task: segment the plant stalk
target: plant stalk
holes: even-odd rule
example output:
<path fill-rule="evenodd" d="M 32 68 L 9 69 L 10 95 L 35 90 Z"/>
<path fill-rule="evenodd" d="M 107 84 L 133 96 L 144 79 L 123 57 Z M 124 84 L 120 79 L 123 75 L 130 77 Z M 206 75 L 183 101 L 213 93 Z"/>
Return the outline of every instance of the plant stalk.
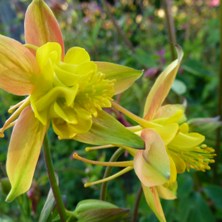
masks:
<path fill-rule="evenodd" d="M 115 152 L 110 159 L 110 162 L 115 161 L 124 153 L 124 150 L 121 148 L 119 148 L 119 149 L 115 151 Z M 103 182 L 105 183 L 102 183 L 100 193 L 100 200 L 105 200 L 106 198 L 106 194 L 107 182 Z M 106 168 L 103 178 L 105 178 L 109 176 L 111 172 L 112 167 L 110 166 Z"/>
<path fill-rule="evenodd" d="M 170 44 L 171 54 L 171 59 L 174 60 L 176 59 L 175 45 L 177 44 L 176 40 L 176 36 L 175 31 L 174 22 L 172 14 L 172 9 L 171 11 L 172 5 L 172 1 L 170 0 L 164 0 L 164 7 L 166 18 L 166 23 L 168 32 L 168 36 Z"/>
<path fill-rule="evenodd" d="M 59 188 L 57 184 L 55 173 L 53 165 L 50 151 L 49 144 L 47 136 L 46 136 L 44 140 L 44 150 L 43 148 L 44 154 L 45 162 L 48 175 L 50 183 L 53 193 L 55 199 L 56 205 L 60 218 L 61 221 L 64 222 L 66 221 L 66 214 L 64 204 L 62 200 L 62 197 Z"/>
<path fill-rule="evenodd" d="M 142 186 L 140 186 L 136 195 L 136 199 L 134 207 L 133 214 L 132 222 L 136 222 L 137 221 L 138 213 L 139 204 L 141 199 L 142 193 Z"/>

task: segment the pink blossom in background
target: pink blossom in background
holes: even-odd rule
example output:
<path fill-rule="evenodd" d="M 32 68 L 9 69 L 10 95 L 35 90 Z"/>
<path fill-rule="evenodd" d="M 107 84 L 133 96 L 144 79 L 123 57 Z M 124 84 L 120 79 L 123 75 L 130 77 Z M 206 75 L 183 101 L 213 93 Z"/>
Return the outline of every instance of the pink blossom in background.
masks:
<path fill-rule="evenodd" d="M 211 0 L 209 4 L 209 6 L 214 7 L 215 7 L 219 6 L 220 2 L 219 0 Z"/>

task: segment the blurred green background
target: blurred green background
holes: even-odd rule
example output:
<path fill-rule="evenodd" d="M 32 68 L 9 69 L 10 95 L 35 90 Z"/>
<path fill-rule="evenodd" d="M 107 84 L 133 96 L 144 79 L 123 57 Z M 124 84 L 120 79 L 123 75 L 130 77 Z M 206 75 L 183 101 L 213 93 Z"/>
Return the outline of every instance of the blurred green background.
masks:
<path fill-rule="evenodd" d="M 154 80 L 166 65 L 172 61 L 171 42 L 169 38 L 164 3 L 170 1 L 152 0 L 124 0 L 102 1 L 48 0 L 47 2 L 55 14 L 60 24 L 64 37 L 66 49 L 73 46 L 82 46 L 90 53 L 92 60 L 96 60 L 113 62 L 144 70 L 144 75 L 137 83 L 118 98 L 121 104 L 136 114 L 141 115 L 146 96 Z M 171 13 L 175 30 L 176 41 L 182 48 L 184 52 L 184 58 L 175 82 L 166 103 L 188 103 L 187 114 L 189 119 L 200 117 L 214 117 L 218 115 L 218 78 L 220 59 L 220 44 L 219 1 L 215 0 L 176 0 L 171 2 Z M 174 201 L 163 201 L 164 210 L 168 222 L 207 222 L 222 221 L 222 167 L 219 154 L 217 163 L 212 165 L 212 171 L 201 173 L 192 171 L 178 176 L 178 199 Z M 72 141 L 59 141 L 51 130 L 49 136 L 51 141 L 53 161 L 59 178 L 61 190 L 67 208 L 73 210 L 80 200 L 90 198 L 99 198 L 100 185 L 87 188 L 83 188 L 83 183 L 88 180 L 92 181 L 102 178 L 104 168 L 96 166 L 86 165 L 71 158 L 72 153 L 77 150 L 80 155 L 96 160 L 108 160 L 112 153 L 105 151 L 85 153 L 83 149 L 85 145 Z M 11 203 L 6 203 L 4 189 L 0 188 L 0 221 L 37 221 L 42 208 L 47 196 L 49 185 L 43 158 L 41 154 L 32 188 L 28 194 L 21 197 Z M 0 0 L 0 33 L 24 42 L 23 28 L 24 13 L 30 1 L 24 0 Z M 133 209 L 135 200 L 140 184 L 132 171 L 118 179 L 109 183 L 107 200 L 123 208 Z M 8 116 L 7 109 L 22 99 L 8 94 L 0 90 L 0 120 L 1 126 Z M 0 143 L 0 177 L 3 185 L 6 176 L 5 163 L 8 143 L 10 136 L 10 129 Z M 157 221 L 157 220 L 142 196 L 138 214 L 138 222 Z M 204 133 L 210 146 L 215 147 L 216 142 L 216 130 L 211 122 L 212 128 L 204 128 L 199 125 L 194 126 Z M 218 153 L 222 147 L 216 147 Z M 117 116 L 120 120 L 123 116 Z"/>

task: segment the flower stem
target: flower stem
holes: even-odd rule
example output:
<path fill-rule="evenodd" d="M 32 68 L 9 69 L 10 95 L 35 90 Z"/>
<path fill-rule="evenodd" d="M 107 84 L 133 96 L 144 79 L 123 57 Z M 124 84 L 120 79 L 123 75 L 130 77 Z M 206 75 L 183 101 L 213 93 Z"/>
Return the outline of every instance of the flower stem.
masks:
<path fill-rule="evenodd" d="M 164 6 L 166 18 L 167 27 L 168 31 L 168 36 L 170 43 L 171 52 L 171 56 L 172 60 L 176 59 L 175 47 L 176 43 L 176 37 L 174 23 L 173 19 L 172 14 L 171 6 L 172 4 L 171 0 L 164 0 Z"/>
<path fill-rule="evenodd" d="M 56 205 L 58 212 L 60 216 L 61 221 L 64 222 L 66 221 L 66 214 L 64 204 L 62 200 L 62 197 L 58 186 L 56 180 L 55 173 L 53 165 L 50 151 L 49 146 L 49 144 L 47 136 L 46 136 L 44 140 L 44 154 L 45 162 L 49 179 L 50 183 L 53 193 L 56 203 Z"/>
<path fill-rule="evenodd" d="M 142 188 L 141 185 L 137 193 L 136 198 L 135 205 L 134 206 L 133 215 L 132 222 L 136 222 L 137 220 L 138 212 L 139 204 L 141 199 L 142 193 Z"/>
<path fill-rule="evenodd" d="M 115 152 L 110 159 L 110 162 L 115 161 L 124 153 L 124 150 L 121 148 L 119 148 L 119 149 L 115 151 Z M 106 194 L 107 182 L 103 182 L 105 183 L 102 183 L 100 193 L 100 198 L 101 200 L 105 200 L 106 196 Z M 110 175 L 112 167 L 110 167 L 110 166 L 106 168 L 103 178 L 107 178 Z"/>

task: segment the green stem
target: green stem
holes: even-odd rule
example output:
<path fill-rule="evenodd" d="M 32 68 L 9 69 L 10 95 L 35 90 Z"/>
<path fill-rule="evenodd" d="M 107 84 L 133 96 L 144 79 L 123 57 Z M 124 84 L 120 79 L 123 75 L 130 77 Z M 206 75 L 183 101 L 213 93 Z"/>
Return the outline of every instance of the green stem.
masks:
<path fill-rule="evenodd" d="M 132 222 L 136 222 L 137 221 L 138 213 L 139 204 L 141 199 L 142 193 L 142 187 L 141 185 L 137 193 L 136 198 L 135 205 L 134 206 L 133 215 Z"/>
<path fill-rule="evenodd" d="M 59 188 L 57 184 L 55 173 L 53 166 L 51 155 L 49 147 L 49 144 L 47 136 L 46 136 L 44 140 L 44 150 L 43 148 L 44 154 L 45 162 L 49 179 L 51 187 L 55 200 L 57 209 L 60 216 L 60 220 L 63 222 L 67 221 L 66 220 L 66 215 L 65 208 L 63 203 L 61 194 Z"/>
<path fill-rule="evenodd" d="M 110 162 L 115 161 L 124 153 L 124 150 L 121 148 L 119 148 L 119 149 L 115 151 L 115 152 L 110 159 Z M 106 194 L 107 182 L 103 182 L 105 183 L 102 183 L 100 193 L 100 198 L 101 200 L 105 200 L 106 196 Z M 106 168 L 103 178 L 107 178 L 110 174 L 112 169 L 113 168 L 109 166 L 109 167 Z"/>
<path fill-rule="evenodd" d="M 175 46 L 177 44 L 176 41 L 176 37 L 174 24 L 171 7 L 172 3 L 171 0 L 164 0 L 164 7 L 166 18 L 167 27 L 168 31 L 168 36 L 170 44 L 171 52 L 171 56 L 172 60 L 176 59 Z"/>
<path fill-rule="evenodd" d="M 220 116 L 220 120 L 222 120 L 222 0 L 220 2 L 220 13 L 219 17 L 220 27 L 220 66 L 218 78 L 219 79 L 218 94 L 218 115 Z M 220 163 L 221 157 L 221 153 L 220 149 L 221 143 L 221 128 L 220 126 L 217 130 L 216 143 L 217 154 L 216 161 L 214 165 L 214 180 L 217 181 L 218 177 L 218 173 L 217 170 L 219 161 Z"/>

